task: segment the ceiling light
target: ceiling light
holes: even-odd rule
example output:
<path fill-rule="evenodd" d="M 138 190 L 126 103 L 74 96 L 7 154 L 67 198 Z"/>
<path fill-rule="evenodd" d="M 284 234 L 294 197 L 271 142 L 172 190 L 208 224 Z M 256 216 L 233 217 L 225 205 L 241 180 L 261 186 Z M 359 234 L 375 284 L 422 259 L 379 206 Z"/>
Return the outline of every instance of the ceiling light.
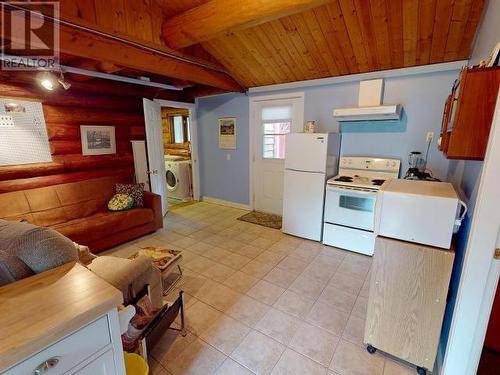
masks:
<path fill-rule="evenodd" d="M 60 76 L 58 80 L 59 84 L 66 90 L 67 90 L 71 87 L 71 83 L 70 83 L 67 81 L 66 81 L 62 71 L 60 72 Z"/>
<path fill-rule="evenodd" d="M 56 80 L 52 73 L 48 72 L 43 72 L 43 73 L 39 75 L 38 80 L 41 86 L 45 89 L 49 91 L 53 91 L 55 87 Z"/>

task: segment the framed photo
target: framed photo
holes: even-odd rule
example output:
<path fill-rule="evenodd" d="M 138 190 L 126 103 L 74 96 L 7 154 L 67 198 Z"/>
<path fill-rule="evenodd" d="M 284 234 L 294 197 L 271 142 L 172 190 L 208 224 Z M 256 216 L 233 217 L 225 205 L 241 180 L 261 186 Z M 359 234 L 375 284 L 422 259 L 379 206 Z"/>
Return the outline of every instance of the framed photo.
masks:
<path fill-rule="evenodd" d="M 93 155 L 116 154 L 116 150 L 115 127 L 113 126 L 80 125 L 82 152 L 83 155 Z"/>
<path fill-rule="evenodd" d="M 236 118 L 232 117 L 228 118 L 218 118 L 219 134 L 219 149 L 236 149 Z"/>

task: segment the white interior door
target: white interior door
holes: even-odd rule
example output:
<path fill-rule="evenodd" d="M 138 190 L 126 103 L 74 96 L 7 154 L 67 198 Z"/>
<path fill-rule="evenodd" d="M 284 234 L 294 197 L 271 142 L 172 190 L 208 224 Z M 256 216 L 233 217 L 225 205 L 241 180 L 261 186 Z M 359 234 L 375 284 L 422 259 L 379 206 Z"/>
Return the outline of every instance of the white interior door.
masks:
<path fill-rule="evenodd" d="M 265 97 L 253 99 L 251 103 L 251 125 L 253 136 L 252 159 L 252 177 L 251 196 L 253 209 L 259 211 L 282 215 L 283 207 L 283 192 L 285 145 L 285 134 L 292 132 L 302 132 L 304 120 L 304 101 L 303 94 L 292 94 L 287 97 Z"/>
<path fill-rule="evenodd" d="M 500 91 L 497 97 L 496 107 L 489 138 L 488 145 L 482 169 L 475 207 L 468 239 L 465 257 L 463 261 L 460 283 L 441 374 L 446 375 L 462 375 L 475 374 L 477 370 L 497 285 L 499 278 L 500 268 L 498 261 L 494 259 L 495 248 L 500 246 L 498 238 L 500 223 L 500 196 L 497 189 L 500 184 L 500 118 Z"/>
<path fill-rule="evenodd" d="M 164 216 L 168 210 L 167 192 L 163 145 L 163 137 L 161 119 L 161 107 L 159 103 L 144 98 L 143 101 L 145 121 L 147 153 L 149 170 L 148 171 L 150 182 L 152 192 L 160 195 L 162 199 L 162 212 Z"/>

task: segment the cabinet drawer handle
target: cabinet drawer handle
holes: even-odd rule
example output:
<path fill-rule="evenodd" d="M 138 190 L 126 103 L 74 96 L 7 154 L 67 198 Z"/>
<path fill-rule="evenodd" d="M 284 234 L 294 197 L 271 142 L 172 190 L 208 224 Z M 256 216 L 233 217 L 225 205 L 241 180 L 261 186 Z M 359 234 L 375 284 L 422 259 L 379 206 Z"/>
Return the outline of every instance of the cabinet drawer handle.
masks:
<path fill-rule="evenodd" d="M 61 357 L 51 357 L 36 367 L 32 374 L 33 375 L 40 375 L 44 374 L 48 371 L 56 367 L 59 362 Z"/>

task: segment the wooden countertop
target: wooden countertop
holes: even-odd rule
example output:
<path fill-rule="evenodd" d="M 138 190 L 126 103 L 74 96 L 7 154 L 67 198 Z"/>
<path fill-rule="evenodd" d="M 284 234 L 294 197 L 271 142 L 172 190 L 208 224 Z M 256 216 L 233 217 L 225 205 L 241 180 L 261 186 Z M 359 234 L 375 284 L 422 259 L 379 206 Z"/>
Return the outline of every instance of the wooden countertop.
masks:
<path fill-rule="evenodd" d="M 123 297 L 121 292 L 81 265 L 73 262 L 5 286 L 0 289 L 0 373 L 18 363 L 108 312 L 121 303 Z"/>

